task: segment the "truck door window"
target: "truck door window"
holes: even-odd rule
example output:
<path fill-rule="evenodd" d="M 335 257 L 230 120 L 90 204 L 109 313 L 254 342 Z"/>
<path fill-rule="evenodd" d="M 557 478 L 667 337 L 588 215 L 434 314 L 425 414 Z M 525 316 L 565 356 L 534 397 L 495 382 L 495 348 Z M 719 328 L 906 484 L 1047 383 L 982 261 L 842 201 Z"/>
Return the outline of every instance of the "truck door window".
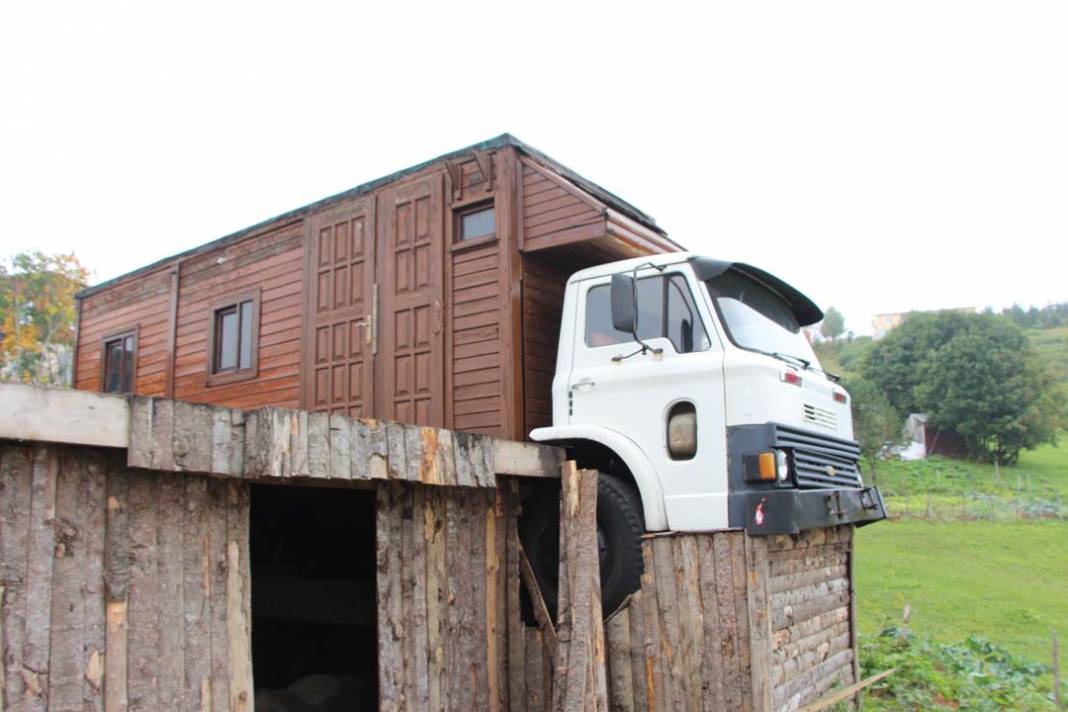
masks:
<path fill-rule="evenodd" d="M 678 353 L 708 350 L 710 343 L 684 277 L 677 273 L 639 279 L 637 283 L 637 333 L 642 340 L 658 337 L 668 338 Z M 604 284 L 592 287 L 587 293 L 586 308 L 585 342 L 590 348 L 633 342 L 633 335 L 615 329 L 612 324 L 610 301 L 610 285 Z"/>

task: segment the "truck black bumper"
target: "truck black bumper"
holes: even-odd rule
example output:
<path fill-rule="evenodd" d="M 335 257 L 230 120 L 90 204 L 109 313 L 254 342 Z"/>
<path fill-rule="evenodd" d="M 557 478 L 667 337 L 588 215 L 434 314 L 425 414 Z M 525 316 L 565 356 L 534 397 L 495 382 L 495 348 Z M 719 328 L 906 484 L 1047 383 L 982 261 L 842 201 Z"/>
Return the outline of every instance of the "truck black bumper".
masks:
<path fill-rule="evenodd" d="M 886 519 L 886 510 L 882 495 L 875 486 L 853 489 L 844 488 L 803 490 L 795 489 L 782 489 L 742 492 L 731 495 L 733 512 L 745 511 L 745 520 L 734 525 L 742 525 L 750 535 L 794 534 L 807 529 L 848 524 L 862 525 Z"/>

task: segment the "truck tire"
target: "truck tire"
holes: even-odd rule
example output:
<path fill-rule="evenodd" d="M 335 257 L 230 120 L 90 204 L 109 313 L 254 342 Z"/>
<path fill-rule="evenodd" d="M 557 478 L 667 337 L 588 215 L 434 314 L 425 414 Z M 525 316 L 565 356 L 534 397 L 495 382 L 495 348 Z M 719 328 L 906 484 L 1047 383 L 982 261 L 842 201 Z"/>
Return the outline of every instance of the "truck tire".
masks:
<path fill-rule="evenodd" d="M 630 594 L 639 588 L 643 564 L 640 541 L 644 530 L 640 498 L 633 488 L 615 477 L 601 473 L 598 480 L 597 526 L 600 567 L 602 610 L 605 618 L 612 614 Z M 534 497 L 525 503 L 519 526 L 521 540 L 549 611 L 555 620 L 557 605 L 559 546 L 559 502 L 557 497 Z"/>

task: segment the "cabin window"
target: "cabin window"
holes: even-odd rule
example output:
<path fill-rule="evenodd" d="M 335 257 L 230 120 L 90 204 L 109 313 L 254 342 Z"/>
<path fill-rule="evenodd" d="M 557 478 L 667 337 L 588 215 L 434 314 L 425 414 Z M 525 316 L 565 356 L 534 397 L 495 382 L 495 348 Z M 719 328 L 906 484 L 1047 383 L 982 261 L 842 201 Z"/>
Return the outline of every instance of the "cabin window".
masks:
<path fill-rule="evenodd" d="M 211 330 L 209 339 L 211 364 L 209 382 L 213 384 L 254 377 L 256 373 L 257 359 L 259 312 L 259 296 L 256 292 L 230 298 L 214 305 L 212 311 Z"/>
<path fill-rule="evenodd" d="M 639 279 L 637 283 L 637 336 L 643 340 L 660 337 L 669 339 L 678 354 L 709 350 L 710 343 L 685 278 L 677 273 Z M 634 342 L 633 335 L 616 330 L 612 324 L 609 283 L 592 287 L 587 293 L 585 338 L 586 346 L 597 347 Z"/>
<path fill-rule="evenodd" d="M 496 230 L 494 205 L 490 203 L 480 205 L 465 209 L 458 214 L 458 226 L 457 233 L 459 242 L 494 236 Z"/>
<path fill-rule="evenodd" d="M 136 347 L 137 339 L 136 328 L 125 332 L 105 337 L 102 344 L 102 363 L 101 390 L 106 393 L 132 393 L 134 389 L 134 381 L 136 369 Z"/>

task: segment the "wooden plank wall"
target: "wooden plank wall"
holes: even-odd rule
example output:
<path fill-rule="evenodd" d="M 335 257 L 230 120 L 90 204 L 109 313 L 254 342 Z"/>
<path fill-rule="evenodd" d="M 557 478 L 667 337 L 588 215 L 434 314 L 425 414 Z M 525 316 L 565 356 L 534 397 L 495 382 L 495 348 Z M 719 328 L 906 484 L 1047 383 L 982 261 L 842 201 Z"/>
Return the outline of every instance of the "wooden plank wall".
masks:
<path fill-rule="evenodd" d="M 500 240 L 473 247 L 452 251 L 446 258 L 451 261 L 451 306 L 449 316 L 449 342 L 450 356 L 445 360 L 451 365 L 452 401 L 452 428 L 471 431 L 500 437 L 504 435 L 501 416 L 502 409 L 503 369 L 507 367 L 501 353 L 502 307 L 500 280 L 503 269 Z"/>
<path fill-rule="evenodd" d="M 515 688 L 509 661 L 510 651 L 524 644 L 517 597 L 505 595 L 510 582 L 518 580 L 507 543 L 517 510 L 509 488 L 477 490 L 448 487 L 429 488 L 402 482 L 389 482 L 377 487 L 377 575 L 380 709 L 386 712 L 398 710 L 500 710 L 523 709 L 523 691 Z M 512 658 L 512 665 L 521 665 L 519 658 Z"/>
<path fill-rule="evenodd" d="M 243 710 L 251 708 L 250 611 L 248 553 L 248 493 L 244 483 L 128 470 L 120 452 L 92 448 L 2 443 L 0 447 L 0 583 L 2 588 L 3 704 L 4 710 Z"/>
<path fill-rule="evenodd" d="M 522 259 L 523 341 L 523 365 L 525 434 L 535 428 L 550 426 L 552 422 L 552 381 L 555 373 L 564 293 L 571 270 L 545 258 L 526 253 Z"/>
<path fill-rule="evenodd" d="M 852 555 L 852 526 L 810 530 L 797 536 L 776 536 L 768 539 L 768 577 L 773 643 L 774 706 L 778 709 L 787 707 L 793 709 L 822 697 L 836 684 L 847 686 L 856 681 L 853 621 L 851 614 L 852 597 L 849 560 Z"/>
<path fill-rule="evenodd" d="M 605 235 L 606 223 L 604 209 L 597 201 L 566 180 L 535 164 L 528 159 L 521 159 L 522 176 L 521 189 L 523 247 L 529 249 L 545 244 L 557 244 L 599 237 Z"/>
<path fill-rule="evenodd" d="M 254 408 L 267 405 L 299 407 L 299 374 L 301 354 L 302 295 L 303 281 L 303 221 L 297 221 L 188 260 L 181 265 L 175 352 L 175 397 L 194 402 L 207 402 L 237 408 Z M 207 386 L 209 370 L 208 337 L 213 320 L 212 304 L 230 294 L 242 294 L 254 289 L 260 289 L 260 319 L 257 374 L 255 378 L 223 385 Z"/>
<path fill-rule="evenodd" d="M 168 357 L 168 339 L 172 280 L 170 267 L 164 267 L 156 271 L 82 299 L 78 338 L 77 371 L 74 377 L 75 388 L 86 390 L 100 390 L 102 339 L 136 326 L 138 334 L 135 390 L 146 395 L 164 395 Z"/>

